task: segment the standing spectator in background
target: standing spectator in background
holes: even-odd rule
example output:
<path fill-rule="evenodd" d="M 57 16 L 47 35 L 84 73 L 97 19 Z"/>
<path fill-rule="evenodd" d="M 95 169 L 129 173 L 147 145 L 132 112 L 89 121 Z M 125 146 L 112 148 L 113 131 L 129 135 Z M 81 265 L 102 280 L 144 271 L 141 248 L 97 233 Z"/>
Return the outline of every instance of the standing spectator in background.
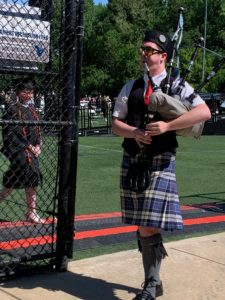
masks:
<path fill-rule="evenodd" d="M 3 89 L 0 93 L 0 108 L 2 112 L 4 112 L 5 106 L 5 92 Z"/>
<path fill-rule="evenodd" d="M 4 104 L 5 95 L 5 91 L 3 90 L 1 91 L 0 92 L 0 105 Z"/>
<path fill-rule="evenodd" d="M 12 105 L 16 104 L 17 100 L 17 96 L 14 88 L 10 88 L 6 89 L 6 90 L 4 94 L 4 110 L 8 110 Z"/>
<path fill-rule="evenodd" d="M 101 110 L 101 95 L 100 95 L 96 97 L 96 113 L 99 114 L 100 114 Z"/>
<path fill-rule="evenodd" d="M 101 100 L 101 109 L 103 116 L 104 119 L 107 120 L 107 116 L 108 106 L 107 101 L 105 96 L 103 96 Z"/>
<path fill-rule="evenodd" d="M 36 210 L 37 192 L 37 187 L 41 184 L 42 178 L 41 171 L 40 173 L 38 158 L 41 154 L 42 142 L 40 130 L 40 126 L 15 125 L 5 124 L 2 131 L 3 143 L 3 147 L 1 150 L 5 156 L 9 159 L 10 163 L 9 169 L 5 173 L 3 177 L 3 187 L 0 193 L 0 202 L 12 193 L 13 189 L 25 189 L 25 193 L 27 208 L 26 220 L 35 223 L 41 223 L 45 222 L 41 219 Z M 15 104 L 10 106 L 3 117 L 5 120 L 28 121 L 38 121 L 39 117 L 34 108 L 33 101 L 33 86 L 31 82 L 26 82 L 18 85 L 17 90 L 18 102 Z"/>

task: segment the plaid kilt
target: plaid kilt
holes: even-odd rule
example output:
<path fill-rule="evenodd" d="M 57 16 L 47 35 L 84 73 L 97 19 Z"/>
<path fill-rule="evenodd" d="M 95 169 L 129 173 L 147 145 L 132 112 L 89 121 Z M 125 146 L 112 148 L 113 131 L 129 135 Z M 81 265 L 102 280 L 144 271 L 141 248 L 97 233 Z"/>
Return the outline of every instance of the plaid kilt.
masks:
<path fill-rule="evenodd" d="M 141 192 L 131 191 L 127 184 L 127 174 L 130 166 L 143 159 L 139 154 L 134 158 L 125 152 L 124 152 L 122 164 L 121 168 L 120 187 L 122 218 L 123 223 L 149 227 L 159 228 L 172 231 L 175 229 L 183 229 L 183 223 L 181 214 L 176 182 L 175 169 L 175 155 L 171 152 L 165 152 L 150 159 L 144 158 L 151 169 L 150 184 L 147 189 Z"/>

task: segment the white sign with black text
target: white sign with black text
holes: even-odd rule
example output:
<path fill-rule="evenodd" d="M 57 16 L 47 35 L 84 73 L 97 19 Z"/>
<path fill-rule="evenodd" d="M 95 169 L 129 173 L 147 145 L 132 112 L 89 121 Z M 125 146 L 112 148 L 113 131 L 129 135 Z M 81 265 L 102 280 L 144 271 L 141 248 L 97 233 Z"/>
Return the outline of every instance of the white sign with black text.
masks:
<path fill-rule="evenodd" d="M 34 19 L 10 16 L 4 15 L 0 15 L 0 59 L 14 60 L 25 61 L 44 62 L 45 63 L 49 62 L 49 55 L 50 33 L 50 23 L 46 21 L 42 21 Z"/>

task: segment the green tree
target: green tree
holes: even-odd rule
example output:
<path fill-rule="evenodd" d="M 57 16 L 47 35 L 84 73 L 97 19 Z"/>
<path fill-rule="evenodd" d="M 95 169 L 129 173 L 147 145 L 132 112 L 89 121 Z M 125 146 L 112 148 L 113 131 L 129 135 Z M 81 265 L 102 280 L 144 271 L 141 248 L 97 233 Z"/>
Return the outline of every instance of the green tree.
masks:
<path fill-rule="evenodd" d="M 152 28 L 158 29 L 167 33 L 172 37 L 177 28 L 178 19 L 179 15 L 178 10 L 182 5 L 184 8 L 184 29 L 183 38 L 179 53 L 181 74 L 187 66 L 199 38 L 204 35 L 205 0 L 161 0 L 109 0 L 108 6 L 94 5 L 92 0 L 87 0 L 85 11 L 85 31 L 82 82 L 82 93 L 91 93 L 95 91 L 102 94 L 108 94 L 112 97 L 116 96 L 122 85 L 128 80 L 136 77 L 142 74 L 139 63 L 139 48 L 146 30 Z M 224 56 L 225 20 L 225 2 L 222 0 L 208 0 L 208 15 L 206 47 Z M 199 54 L 188 80 L 192 84 L 196 86 L 201 82 L 202 72 L 202 61 L 203 53 L 200 48 Z M 217 80 L 213 80 L 207 86 L 207 91 L 224 91 L 223 69 L 217 74 Z M 219 58 L 207 50 L 205 69 L 206 73 L 210 71 L 215 63 Z"/>

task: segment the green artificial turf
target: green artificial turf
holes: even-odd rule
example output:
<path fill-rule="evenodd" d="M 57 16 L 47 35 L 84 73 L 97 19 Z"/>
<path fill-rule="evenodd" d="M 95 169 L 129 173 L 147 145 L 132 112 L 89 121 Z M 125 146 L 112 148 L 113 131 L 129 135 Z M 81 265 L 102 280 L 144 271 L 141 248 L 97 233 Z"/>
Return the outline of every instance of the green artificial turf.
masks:
<path fill-rule="evenodd" d="M 78 173 L 77 182 L 76 209 L 76 214 L 108 212 L 120 210 L 119 190 L 119 180 L 120 164 L 122 157 L 121 138 L 117 137 L 102 137 L 84 137 L 80 138 L 79 145 Z M 176 171 L 178 188 L 181 204 L 185 205 L 189 205 L 205 203 L 220 203 L 225 202 L 225 190 L 224 186 L 225 174 L 225 144 L 223 136 L 203 136 L 199 139 L 178 137 L 179 147 L 177 150 Z M 127 243 L 123 243 L 77 251 L 74 252 L 74 259 L 80 259 L 137 248 L 136 241 Z M 209 234 L 213 232 L 203 231 L 184 235 L 178 235 L 165 238 L 165 242 Z M 216 229 L 213 233 L 217 233 Z"/>
<path fill-rule="evenodd" d="M 113 136 L 79 137 L 78 166 L 77 171 L 75 215 L 120 211 L 119 181 L 120 167 L 122 156 L 122 147 L 121 149 L 122 138 Z M 181 204 L 186 205 L 215 202 L 220 203 L 225 202 L 225 189 L 224 185 L 225 177 L 225 147 L 224 136 L 202 136 L 199 140 L 188 138 L 178 137 L 179 147 L 177 150 L 176 171 L 179 195 Z M 39 209 L 45 211 L 52 208 L 55 188 L 55 179 L 57 168 L 57 138 L 45 135 L 43 149 L 40 159 L 40 166 L 44 176 L 42 187 L 38 187 L 38 203 Z M 14 191 L 11 198 L 1 204 L 1 211 L 4 212 L 3 218 L 10 216 L 14 219 L 21 219 L 24 215 L 26 208 L 23 191 Z M 86 257 L 130 249 L 136 248 L 136 242 L 108 246 L 103 246 L 98 248 L 79 251 L 75 251 L 74 258 L 78 259 Z M 0 161 L 1 177 L 8 165 L 8 160 L 1 154 Z M 180 238 L 176 236 L 175 239 Z"/>
<path fill-rule="evenodd" d="M 199 140 L 183 138 L 179 138 L 179 142 L 180 146 L 177 153 L 177 176 L 178 188 L 180 196 L 180 200 L 182 204 L 186 204 L 218 202 L 225 202 L 225 187 L 224 183 L 225 175 L 225 141 L 223 136 L 202 136 Z"/>
<path fill-rule="evenodd" d="M 81 137 L 79 141 L 78 171 L 77 178 L 76 214 L 105 212 L 116 211 L 120 210 L 119 189 L 119 181 L 120 165 L 122 157 L 121 138 L 118 137 L 102 136 L 96 137 Z M 225 189 L 224 185 L 225 173 L 225 142 L 223 136 L 203 136 L 199 139 L 178 137 L 179 146 L 177 153 L 176 171 L 179 195 L 181 203 L 186 205 L 190 204 L 216 202 L 225 201 Z"/>

